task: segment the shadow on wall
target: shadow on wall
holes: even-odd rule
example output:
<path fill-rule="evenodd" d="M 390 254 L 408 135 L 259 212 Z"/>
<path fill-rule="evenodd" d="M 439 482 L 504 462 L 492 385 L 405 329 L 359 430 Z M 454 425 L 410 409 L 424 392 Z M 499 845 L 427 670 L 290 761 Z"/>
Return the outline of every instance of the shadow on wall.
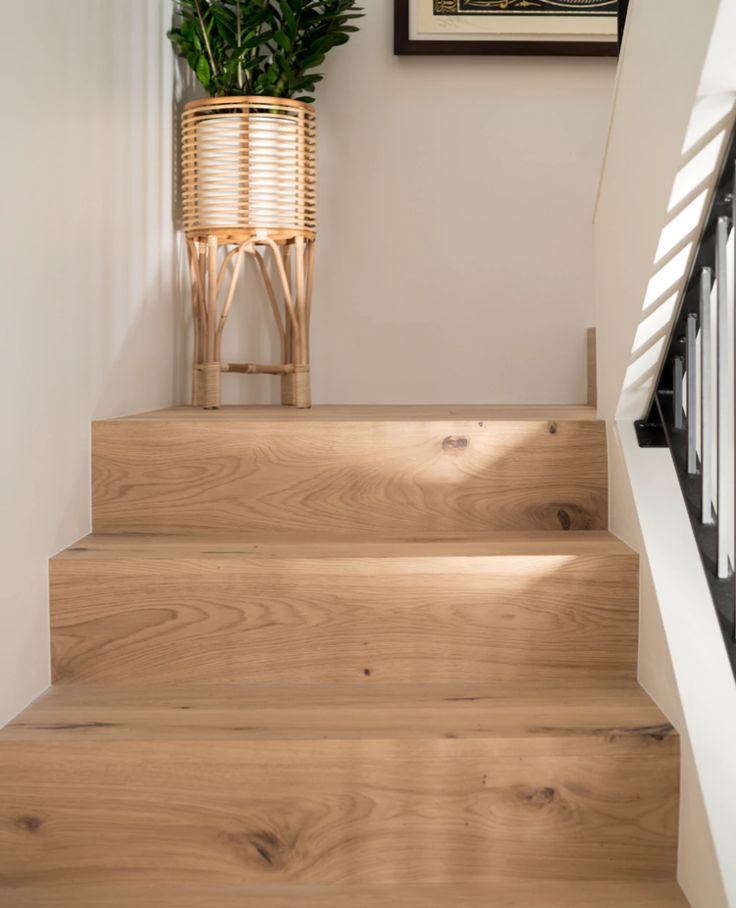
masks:
<path fill-rule="evenodd" d="M 624 383 L 624 394 L 636 394 L 648 400 L 654 392 L 666 346 L 672 332 L 680 300 L 691 271 L 714 178 L 717 174 L 733 122 L 733 106 L 730 100 L 694 115 L 682 155 L 682 165 L 674 182 L 665 225 L 662 230 L 654 263 L 654 272 L 650 280 L 642 307 L 642 316 L 636 335 Z"/>

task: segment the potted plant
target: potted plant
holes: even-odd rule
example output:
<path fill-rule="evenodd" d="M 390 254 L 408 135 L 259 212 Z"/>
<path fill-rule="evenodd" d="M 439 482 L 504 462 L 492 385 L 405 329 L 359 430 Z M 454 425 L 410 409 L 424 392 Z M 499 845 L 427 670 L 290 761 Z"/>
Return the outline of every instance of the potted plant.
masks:
<path fill-rule="evenodd" d="M 188 237 L 192 271 L 195 324 L 194 404 L 218 407 L 222 371 L 281 373 L 283 403 L 310 406 L 308 327 L 316 220 L 316 113 L 313 107 L 315 85 L 324 78 L 319 71 L 329 50 L 348 41 L 362 12 L 353 0 L 176 0 L 179 20 L 168 36 L 211 97 L 185 105 L 182 127 L 182 177 L 184 226 Z M 257 258 L 281 337 L 282 361 L 278 367 L 220 363 L 221 336 L 244 253 Z M 218 312 L 218 296 L 224 288 L 224 268 L 232 264 L 232 279 L 222 311 Z M 283 305 L 278 302 L 265 257 L 272 255 Z M 218 249 L 231 245 L 222 264 L 218 263 Z"/>

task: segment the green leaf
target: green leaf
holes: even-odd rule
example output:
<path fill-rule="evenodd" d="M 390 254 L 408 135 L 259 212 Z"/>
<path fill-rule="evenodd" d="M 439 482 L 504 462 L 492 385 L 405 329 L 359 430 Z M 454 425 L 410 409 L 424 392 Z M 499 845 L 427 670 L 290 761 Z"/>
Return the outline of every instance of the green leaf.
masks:
<path fill-rule="evenodd" d="M 302 62 L 302 66 L 303 70 L 310 70 L 320 66 L 323 64 L 326 58 L 324 54 L 318 54 L 308 58 Z"/>
<path fill-rule="evenodd" d="M 287 52 L 291 51 L 292 47 L 292 42 L 290 38 L 286 34 L 283 30 L 278 30 L 273 36 L 274 41 Z"/>
<path fill-rule="evenodd" d="M 198 31 L 193 22 L 189 21 L 182 22 L 181 32 L 182 36 L 197 49 L 201 50 L 201 42 Z"/>
<path fill-rule="evenodd" d="M 268 94 L 272 92 L 274 83 L 270 81 L 267 73 L 262 73 L 257 79 L 254 86 L 256 94 Z"/>
<path fill-rule="evenodd" d="M 284 20 L 287 27 L 289 35 L 292 37 L 296 36 L 298 30 L 298 26 L 296 17 L 291 9 L 287 0 L 282 0 L 282 11 L 284 16 Z"/>
<path fill-rule="evenodd" d="M 207 59 L 203 54 L 198 59 L 196 69 L 196 75 L 201 84 L 206 88 L 209 88 L 211 80 L 211 70 L 210 65 Z"/>
<path fill-rule="evenodd" d="M 267 32 L 252 34 L 242 42 L 239 47 L 234 48 L 234 53 L 240 57 L 244 52 L 268 43 L 271 39 L 273 33 Z"/>

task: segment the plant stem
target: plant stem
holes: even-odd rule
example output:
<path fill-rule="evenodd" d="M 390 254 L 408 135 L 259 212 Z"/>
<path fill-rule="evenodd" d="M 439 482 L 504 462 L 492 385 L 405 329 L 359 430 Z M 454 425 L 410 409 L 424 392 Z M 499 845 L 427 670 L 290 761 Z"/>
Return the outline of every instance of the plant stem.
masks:
<path fill-rule="evenodd" d="M 238 57 L 238 85 L 241 90 L 243 90 L 243 77 L 242 58 L 240 48 L 242 38 L 241 21 L 241 0 L 237 0 L 237 35 Z"/>
<path fill-rule="evenodd" d="M 219 73 L 215 63 L 211 48 L 200 5 L 200 0 L 195 0 L 195 2 L 205 44 L 206 49 L 208 54 L 212 71 L 213 79 L 216 79 Z"/>

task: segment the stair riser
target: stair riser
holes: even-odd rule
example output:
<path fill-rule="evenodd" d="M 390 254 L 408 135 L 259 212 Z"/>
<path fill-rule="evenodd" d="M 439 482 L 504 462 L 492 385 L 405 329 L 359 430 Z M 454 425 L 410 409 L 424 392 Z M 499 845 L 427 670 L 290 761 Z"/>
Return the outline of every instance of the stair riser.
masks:
<path fill-rule="evenodd" d="M 214 530 L 278 531 L 333 537 L 346 533 L 371 538 L 441 537 L 513 530 L 604 529 L 607 525 L 607 490 L 605 425 L 594 421 L 446 422 L 309 422 L 170 421 L 154 419 L 100 422 L 93 425 L 93 523 L 96 532 L 139 532 L 180 533 Z"/>
<path fill-rule="evenodd" d="M 504 679 L 633 678 L 636 672 L 638 567 L 635 555 L 614 555 L 388 559 L 384 558 L 278 559 L 233 556 L 171 559 L 67 558 L 51 562 L 52 644 L 54 678 L 58 681 L 295 681 L 427 681 Z"/>
<path fill-rule="evenodd" d="M 573 736 L 519 740 L 381 740 L 180 742 L 108 741 L 105 747 L 66 743 L 64 748 L 6 742 L 0 764 L 0 886 L 27 883 L 188 880 L 227 883 L 292 883 L 480 881 L 503 877 L 576 880 L 669 879 L 675 872 L 677 813 L 678 745 L 676 738 L 640 735 Z"/>

